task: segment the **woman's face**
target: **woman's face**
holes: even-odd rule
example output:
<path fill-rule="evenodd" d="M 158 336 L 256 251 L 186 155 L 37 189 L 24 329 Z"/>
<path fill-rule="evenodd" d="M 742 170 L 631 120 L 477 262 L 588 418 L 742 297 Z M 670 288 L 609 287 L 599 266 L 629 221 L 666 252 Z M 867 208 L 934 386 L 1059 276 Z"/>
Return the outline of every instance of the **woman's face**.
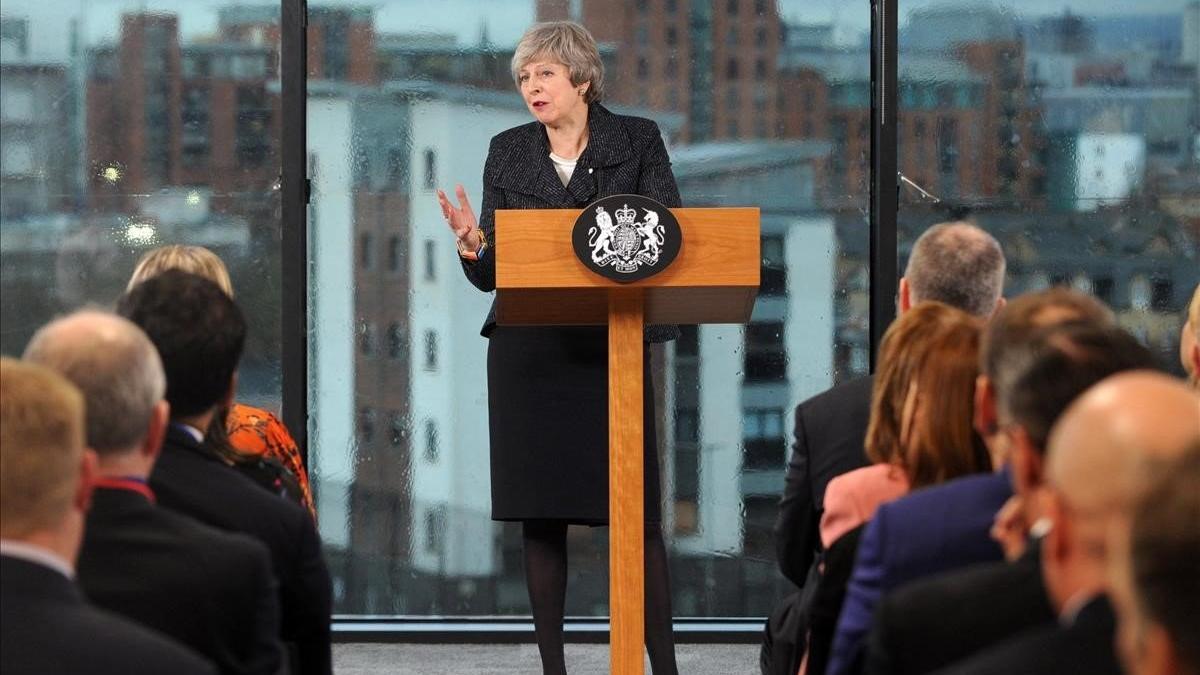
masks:
<path fill-rule="evenodd" d="M 587 84 L 572 85 L 567 67 L 561 64 L 535 57 L 518 71 L 518 81 L 520 92 L 531 114 L 544 125 L 556 125 L 586 110 L 586 104 L 580 91 L 581 87 L 586 91 Z"/>

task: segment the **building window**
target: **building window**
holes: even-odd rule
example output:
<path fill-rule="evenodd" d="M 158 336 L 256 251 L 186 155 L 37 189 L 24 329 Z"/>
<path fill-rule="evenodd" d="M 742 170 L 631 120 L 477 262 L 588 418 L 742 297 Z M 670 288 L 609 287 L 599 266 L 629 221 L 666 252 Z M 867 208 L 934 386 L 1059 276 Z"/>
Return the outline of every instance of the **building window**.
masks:
<path fill-rule="evenodd" d="M 755 80 L 765 80 L 767 76 L 767 69 L 765 60 L 761 58 L 757 58 L 755 64 Z"/>
<path fill-rule="evenodd" d="M 360 234 L 359 241 L 359 263 L 361 268 L 368 271 L 372 268 L 373 262 L 373 239 L 371 233 L 365 232 Z"/>
<path fill-rule="evenodd" d="M 403 183 L 405 160 L 405 155 L 403 150 L 398 148 L 391 148 L 388 153 L 388 181 L 390 186 L 394 189 L 398 191 L 403 189 Z"/>
<path fill-rule="evenodd" d="M 398 447 L 402 446 L 407 436 L 407 426 L 404 418 L 399 412 L 393 411 L 390 420 L 390 442 L 393 447 Z"/>
<path fill-rule="evenodd" d="M 782 235 L 768 235 L 761 238 L 762 265 L 760 275 L 760 294 L 766 296 L 776 296 L 786 294 L 786 267 L 784 251 L 784 239 Z"/>
<path fill-rule="evenodd" d="M 443 534 L 446 527 L 446 506 L 437 506 L 426 511 L 425 524 L 426 531 L 424 544 L 427 552 L 440 554 L 443 548 L 444 534 Z"/>
<path fill-rule="evenodd" d="M 677 10 L 677 0 L 666 0 L 665 5 L 665 9 L 666 13 L 671 14 L 675 13 Z"/>
<path fill-rule="evenodd" d="M 392 322 L 388 328 L 388 355 L 390 359 L 397 360 L 403 358 L 406 346 L 405 336 L 403 326 L 397 322 Z"/>
<path fill-rule="evenodd" d="M 436 275 L 435 242 L 428 238 L 424 243 L 424 277 L 426 281 L 435 281 Z"/>
<path fill-rule="evenodd" d="M 1111 305 L 1113 300 L 1114 284 L 1114 280 L 1110 277 L 1100 277 L 1093 280 L 1093 294 L 1100 300 L 1106 304 Z"/>
<path fill-rule="evenodd" d="M 436 152 L 432 149 L 426 149 L 424 155 L 425 164 L 424 179 L 424 185 L 425 189 L 434 189 L 436 185 Z"/>
<path fill-rule="evenodd" d="M 666 30 L 666 45 L 673 46 L 677 44 L 677 30 L 674 26 L 669 26 Z"/>
<path fill-rule="evenodd" d="M 400 271 L 401 259 L 401 241 L 398 235 L 391 235 L 388 240 L 388 270 L 393 273 Z"/>
<path fill-rule="evenodd" d="M 359 344 L 361 356 L 370 357 L 375 355 L 376 349 L 376 338 L 374 325 L 368 321 L 362 321 L 359 325 Z"/>
<path fill-rule="evenodd" d="M 427 420 L 424 424 L 425 445 L 424 452 L 424 457 L 426 461 L 432 463 L 437 462 L 440 455 L 439 447 L 438 430 L 435 422 L 431 420 Z"/>
<path fill-rule="evenodd" d="M 432 330 L 427 330 L 424 334 L 425 360 L 424 366 L 426 371 L 436 371 L 438 367 L 438 338 L 436 332 Z"/>
<path fill-rule="evenodd" d="M 744 369 L 746 382 L 759 382 L 782 381 L 786 379 L 787 359 L 784 344 L 784 326 L 782 322 L 757 322 L 749 324 L 746 329 L 746 337 Z"/>
<path fill-rule="evenodd" d="M 1173 304 L 1173 285 L 1171 279 L 1163 279 L 1154 279 L 1151 283 L 1151 308 L 1160 312 L 1164 312 L 1171 311 Z"/>
<path fill-rule="evenodd" d="M 678 64 L 677 59 L 673 56 L 669 56 L 664 67 L 664 73 L 668 78 L 675 79 L 678 75 Z"/>
<path fill-rule="evenodd" d="M 739 4 L 738 0 L 727 0 L 727 14 L 730 16 L 737 16 L 739 9 Z"/>
<path fill-rule="evenodd" d="M 786 447 L 783 431 L 783 408 L 746 408 L 743 413 L 744 470 L 769 470 L 782 468 L 785 459 Z"/>
<path fill-rule="evenodd" d="M 687 407 L 676 408 L 675 427 L 675 441 L 681 443 L 697 443 L 699 440 L 699 417 L 697 408 Z"/>
<path fill-rule="evenodd" d="M 375 420 L 376 412 L 370 407 L 364 407 L 359 410 L 358 427 L 358 435 L 361 443 L 369 443 L 373 441 L 375 429 Z"/>
<path fill-rule="evenodd" d="M 638 79 L 647 79 L 649 72 L 649 67 L 647 59 L 644 57 L 640 57 L 637 62 L 636 72 Z"/>
<path fill-rule="evenodd" d="M 726 73 L 726 77 L 729 79 L 738 79 L 738 62 L 737 58 L 732 57 L 727 60 Z"/>

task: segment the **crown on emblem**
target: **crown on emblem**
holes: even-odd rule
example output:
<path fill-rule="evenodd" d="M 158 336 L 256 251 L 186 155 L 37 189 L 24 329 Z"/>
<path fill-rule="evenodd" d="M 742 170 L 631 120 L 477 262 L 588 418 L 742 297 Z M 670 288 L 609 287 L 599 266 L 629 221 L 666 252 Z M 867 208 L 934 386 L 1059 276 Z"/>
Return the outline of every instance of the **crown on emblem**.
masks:
<path fill-rule="evenodd" d="M 635 224 L 637 213 L 636 209 L 629 208 L 626 203 L 623 208 L 615 211 L 616 218 L 619 225 L 624 224 Z"/>

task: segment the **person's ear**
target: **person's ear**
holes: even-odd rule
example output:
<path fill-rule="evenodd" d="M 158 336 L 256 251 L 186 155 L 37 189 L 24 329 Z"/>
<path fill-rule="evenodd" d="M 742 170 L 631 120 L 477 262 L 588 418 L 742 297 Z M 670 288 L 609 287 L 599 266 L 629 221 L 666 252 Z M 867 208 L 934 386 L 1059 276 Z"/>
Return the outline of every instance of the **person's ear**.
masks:
<path fill-rule="evenodd" d="M 1197 340 L 1192 343 L 1190 354 L 1191 371 L 1194 377 L 1200 380 L 1200 340 Z"/>
<path fill-rule="evenodd" d="M 155 460 L 161 451 L 169 421 L 169 403 L 161 399 L 153 408 L 146 435 L 140 452 L 144 458 Z"/>
<path fill-rule="evenodd" d="M 911 293 L 911 288 L 906 277 L 901 277 L 899 281 L 898 302 L 898 310 L 901 315 L 910 310 L 912 306 Z"/>
<path fill-rule="evenodd" d="M 987 375 L 979 374 L 975 382 L 973 416 L 973 425 L 977 433 L 985 439 L 997 434 L 998 426 L 995 395 L 995 391 L 991 380 Z"/>
<path fill-rule="evenodd" d="M 95 485 L 100 475 L 98 457 L 95 451 L 89 448 L 85 448 L 80 460 L 80 467 L 79 476 L 72 502 L 73 507 L 81 513 L 86 513 L 90 508 Z"/>
<path fill-rule="evenodd" d="M 1061 498 L 1057 493 L 1047 490 L 1041 501 L 1044 516 L 1053 524 L 1042 540 L 1042 545 L 1048 560 L 1060 563 L 1070 555 L 1070 545 L 1069 538 L 1071 527 Z"/>
<path fill-rule="evenodd" d="M 1012 442 L 1011 446 L 1012 450 L 1011 460 L 1013 465 L 1013 477 L 1015 491 L 1019 494 L 1026 494 L 1043 484 L 1043 459 L 1039 450 L 1035 447 L 1026 430 L 1019 426 L 1014 426 L 1011 434 Z"/>

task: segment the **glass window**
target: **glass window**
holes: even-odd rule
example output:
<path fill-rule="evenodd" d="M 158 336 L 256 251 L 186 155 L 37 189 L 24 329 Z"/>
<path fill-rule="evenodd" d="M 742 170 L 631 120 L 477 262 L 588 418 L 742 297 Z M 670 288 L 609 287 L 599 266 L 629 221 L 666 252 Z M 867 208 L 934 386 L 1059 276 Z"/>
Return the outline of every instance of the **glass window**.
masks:
<path fill-rule="evenodd" d="M 252 122 L 240 121 L 249 110 L 236 83 L 210 72 L 203 57 L 214 50 L 246 50 L 243 40 L 221 19 L 217 3 L 150 2 L 129 0 L 100 3 L 3 0 L 4 33 L 13 25 L 28 36 L 28 54 L 15 59 L 6 49 L 0 63 L 0 261 L 0 353 L 19 356 L 33 332 L 54 317 L 88 304 L 109 308 L 124 289 L 138 259 L 149 249 L 168 243 L 207 246 L 225 262 L 249 326 L 240 370 L 236 400 L 280 413 L 280 202 L 276 182 L 282 170 L 275 118 L 260 113 L 278 104 L 278 89 L 259 90 Z M 353 320 L 346 319 L 342 351 L 357 355 Z M 342 419 L 353 435 L 356 407 L 348 399 Z M 262 54 L 278 54 L 279 44 L 266 38 L 253 48 Z M 278 29 L 277 12 L 262 19 L 265 26 Z M 254 143 L 245 142 L 243 132 L 253 132 Z"/>
<path fill-rule="evenodd" d="M 424 277 L 426 281 L 434 281 L 436 278 L 436 260 L 435 243 L 431 238 L 424 241 Z"/>
<path fill-rule="evenodd" d="M 937 5 L 899 0 L 900 120 L 914 119 L 916 131 L 899 153 L 900 170 L 943 200 L 935 205 L 909 188 L 902 189 L 898 222 L 901 251 L 931 224 L 953 217 L 943 205 L 950 204 L 996 236 L 1008 255 L 1008 294 L 1064 283 L 1089 292 L 1110 305 L 1122 324 L 1132 329 L 1178 373 L 1178 335 L 1188 294 L 1200 278 L 1194 247 L 1162 244 L 1196 240 L 1184 212 L 1175 207 L 1189 188 L 1178 177 L 1196 175 L 1197 159 L 1180 150 L 1200 136 L 1197 90 L 1179 74 L 1196 69 L 1178 41 L 1187 14 L 1196 20 L 1196 8 L 1185 0 L 1171 0 L 1151 8 L 1136 0 L 1117 0 L 1100 7 L 1057 0 L 1034 7 L 1016 0 L 1001 0 L 988 7 L 962 0 Z M 1147 38 L 1156 17 L 1163 16 L 1162 40 Z M 916 97 L 902 95 L 914 89 L 924 93 Z"/>
<path fill-rule="evenodd" d="M 504 20 L 488 21 L 488 45 L 480 45 L 478 25 L 386 0 L 360 17 L 343 11 L 350 30 L 323 34 L 343 44 L 311 49 L 307 123 L 314 187 L 309 216 L 313 271 L 310 331 L 313 473 L 322 513 L 364 508 L 351 497 L 368 487 L 393 508 L 375 510 L 372 528 L 353 518 L 321 518 L 320 524 L 336 585 L 337 614 L 529 616 L 518 524 L 491 521 L 488 465 L 486 341 L 478 332 L 494 298 L 469 284 L 452 257 L 437 265 L 435 283 L 425 283 L 427 240 L 445 255 L 454 244 L 430 190 L 463 184 L 477 212 L 481 209 L 481 175 L 491 137 L 532 120 L 504 67 L 522 30 L 553 3 L 475 3 L 469 8 Z M 762 209 L 763 285 L 751 326 L 683 326 L 680 340 L 652 348 L 662 463 L 663 526 L 671 559 L 673 602 L 676 617 L 765 617 L 788 586 L 777 570 L 768 534 L 787 461 L 782 420 L 798 402 L 866 369 L 869 127 L 869 47 L 861 38 L 870 21 L 870 6 L 812 0 L 803 6 L 837 25 L 804 41 L 784 24 L 809 22 L 782 3 L 758 5 L 717 3 L 648 3 L 648 11 L 611 12 L 608 0 L 573 1 L 606 51 L 606 105 L 615 112 L 652 118 L 661 128 L 685 206 L 706 207 L 757 205 Z M 601 528 L 571 532 L 569 616 L 603 616 L 607 611 L 607 533 Z M 357 54 L 355 35 L 372 35 L 377 50 L 404 35 L 422 49 L 436 46 L 418 35 L 438 35 L 438 55 L 372 73 Z M 354 415 L 362 407 L 401 413 L 413 426 L 399 451 L 388 442 L 365 445 L 355 436 Z M 387 331 L 387 357 L 362 362 L 351 329 L 362 318 Z M 383 248 L 369 268 L 359 263 L 359 237 L 368 231 Z M 392 177 L 356 187 L 342 181 L 368 165 Z M 338 50 L 345 54 L 344 82 L 333 82 L 324 58 Z M 743 418 L 748 410 L 761 433 L 746 443 Z M 813 90 L 808 111 L 787 92 Z M 310 34 L 324 28 L 310 5 Z M 800 142 L 801 116 L 810 123 L 809 141 Z M 437 443 L 427 443 L 425 422 L 434 425 Z M 403 249 L 391 256 L 389 237 L 397 237 Z M 424 459 L 430 446 L 437 446 L 437 462 Z M 836 86 L 844 97 L 835 105 L 829 91 Z"/>
<path fill-rule="evenodd" d="M 426 461 L 432 463 L 437 462 L 439 456 L 438 433 L 436 423 L 432 421 L 425 421 L 425 445 L 424 456 Z"/>

